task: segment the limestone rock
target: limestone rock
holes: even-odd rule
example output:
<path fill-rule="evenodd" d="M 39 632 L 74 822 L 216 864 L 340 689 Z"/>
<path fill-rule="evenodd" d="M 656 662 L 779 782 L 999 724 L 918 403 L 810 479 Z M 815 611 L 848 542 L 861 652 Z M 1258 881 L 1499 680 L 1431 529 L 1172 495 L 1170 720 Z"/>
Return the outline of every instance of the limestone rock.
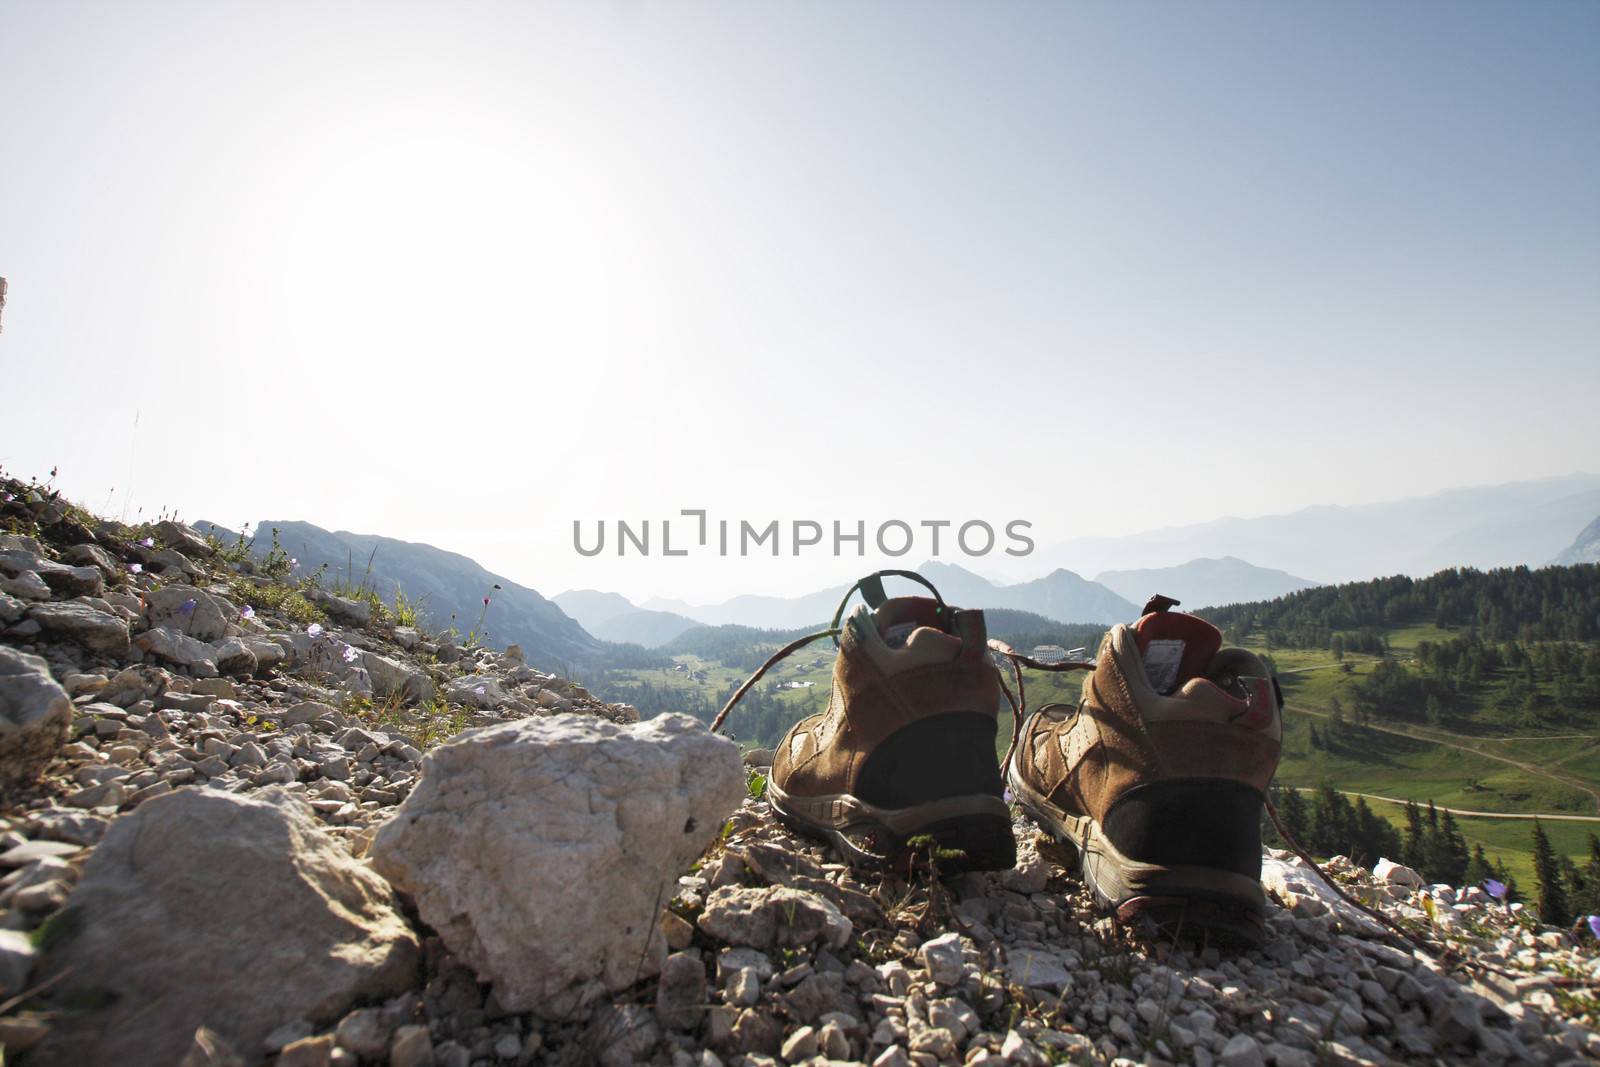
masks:
<path fill-rule="evenodd" d="M 64 553 L 64 557 L 67 562 L 81 566 L 91 566 L 100 571 L 105 580 L 114 581 L 122 576 L 123 570 L 121 563 L 100 547 L 85 542 L 73 546 Z"/>
<path fill-rule="evenodd" d="M 334 620 L 348 625 L 367 626 L 372 623 L 372 612 L 370 604 L 366 601 L 343 597 L 325 593 L 315 597 L 316 603 Z"/>
<path fill-rule="evenodd" d="M 331 1024 L 355 1003 L 397 994 L 414 982 L 419 960 L 417 939 L 393 907 L 390 888 L 321 830 L 306 809 L 286 794 L 267 792 L 248 797 L 214 790 L 186 789 L 152 799 L 113 823 L 66 904 L 75 932 L 50 951 L 45 964 L 52 973 L 71 968 L 62 990 L 67 997 L 103 990 L 98 1007 L 68 1014 L 33 1056 L 34 1064 L 177 1062 L 200 1025 L 211 1027 L 236 1048 L 256 1050 L 276 1027 L 296 1017 Z"/>
<path fill-rule="evenodd" d="M 275 667 L 283 663 L 290 655 L 281 644 L 270 639 L 258 637 L 243 637 L 243 642 L 255 657 L 257 662 L 257 670 Z"/>
<path fill-rule="evenodd" d="M 692 1030 L 703 1016 L 707 1005 L 707 987 L 704 966 L 697 953 L 677 952 L 668 956 L 660 974 L 656 1000 L 656 1015 L 662 1024 L 675 1029 Z"/>
<path fill-rule="evenodd" d="M 140 634 L 134 641 L 135 647 L 162 660 L 184 667 L 197 677 L 214 677 L 219 673 L 215 657 L 217 653 L 210 645 L 168 627 L 159 627 Z"/>
<path fill-rule="evenodd" d="M 32 571 L 24 571 L 11 578 L 0 572 L 0 593 L 26 601 L 48 601 L 51 597 L 51 589 L 38 574 Z"/>
<path fill-rule="evenodd" d="M 395 817 L 381 828 L 370 851 L 377 870 L 415 899 L 418 910 L 454 954 L 495 985 L 495 997 L 505 1008 L 555 1017 L 572 1016 L 601 996 L 660 970 L 666 952 L 658 926 L 659 911 L 673 893 L 675 880 L 713 839 L 745 791 L 736 747 L 688 716 L 667 715 L 628 728 L 587 717 L 529 719 L 467 732 L 424 757 L 421 778 Z"/>
<path fill-rule="evenodd" d="M 394 1034 L 389 1051 L 389 1067 L 434 1067 L 435 1059 L 433 1046 L 428 1027 L 424 1025 L 407 1025 L 399 1028 Z"/>
<path fill-rule="evenodd" d="M 811 892 L 778 886 L 754 887 L 730 885 L 717 888 L 709 896 L 699 921 L 699 927 L 711 936 L 729 944 L 763 948 L 778 946 L 801 946 L 820 940 L 830 948 L 839 949 L 849 943 L 853 925 L 830 900 Z"/>
<path fill-rule="evenodd" d="M 1373 869 L 1373 876 L 1377 881 L 1419 889 L 1424 883 L 1422 878 L 1415 870 L 1385 858 L 1381 858 Z"/>
<path fill-rule="evenodd" d="M 0 998 L 8 998 L 18 993 L 26 986 L 36 958 L 36 951 L 25 933 L 12 930 L 0 930 Z"/>
<path fill-rule="evenodd" d="M 146 617 L 149 627 L 167 626 L 201 642 L 213 642 L 228 636 L 230 626 L 238 617 L 238 610 L 231 602 L 190 585 L 179 584 L 155 590 L 147 595 Z"/>
<path fill-rule="evenodd" d="M 163 520 L 155 525 L 155 538 L 163 545 L 189 556 L 207 557 L 215 553 L 211 544 L 203 537 L 187 525 L 170 520 Z"/>
<path fill-rule="evenodd" d="M 446 694 L 451 701 L 479 708 L 493 708 L 505 703 L 509 698 L 503 689 L 497 676 L 490 674 L 474 674 L 451 680 L 446 687 Z"/>
<path fill-rule="evenodd" d="M 43 659 L 0 645 L 0 791 L 7 791 L 35 780 L 66 741 L 72 717 L 72 706 L 66 691 L 55 681 Z"/>
<path fill-rule="evenodd" d="M 402 663 L 372 652 L 362 651 L 359 655 L 359 665 L 367 672 L 374 696 L 381 699 L 398 694 L 404 695 L 406 699 L 418 702 L 431 701 L 437 692 L 434 683 L 424 672 L 407 663 Z"/>
<path fill-rule="evenodd" d="M 12 624 L 23 618 L 26 613 L 27 607 L 25 602 L 0 591 L 0 624 Z"/>
<path fill-rule="evenodd" d="M 218 671 L 224 674 L 244 675 L 252 673 L 259 667 L 259 661 L 250 644 L 238 637 L 230 637 L 213 644 L 214 658 Z M 261 642 L 275 648 L 270 642 Z"/>
<path fill-rule="evenodd" d="M 29 617 L 41 626 L 44 633 L 57 639 L 72 640 L 91 652 L 119 658 L 126 656 L 129 650 L 128 626 L 121 618 L 102 612 L 87 604 L 79 602 L 62 602 L 38 605 L 29 611 Z"/>
<path fill-rule="evenodd" d="M 28 573 L 36 576 L 57 596 L 70 597 L 83 595 L 96 596 L 104 591 L 104 575 L 93 566 L 71 566 L 62 564 L 27 551 L 0 552 L 0 573 L 16 579 Z"/>

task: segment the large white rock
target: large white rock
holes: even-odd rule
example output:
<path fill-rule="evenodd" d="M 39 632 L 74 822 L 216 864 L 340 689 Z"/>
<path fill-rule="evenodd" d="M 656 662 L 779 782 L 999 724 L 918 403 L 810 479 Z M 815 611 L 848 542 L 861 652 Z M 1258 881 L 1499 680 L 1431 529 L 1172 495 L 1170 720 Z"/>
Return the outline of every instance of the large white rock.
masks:
<path fill-rule="evenodd" d="M 63 565 L 35 553 L 12 551 L 6 552 L 0 551 L 0 573 L 14 578 L 27 573 L 36 574 L 57 595 L 65 597 L 80 596 L 99 596 L 104 590 L 104 576 L 95 568 Z"/>
<path fill-rule="evenodd" d="M 303 632 L 283 635 L 274 634 L 272 638 L 291 650 L 294 665 L 315 671 L 348 690 L 368 693 L 381 700 L 398 695 L 408 702 L 425 703 L 433 700 L 438 689 L 427 673 L 409 662 L 396 660 L 371 651 L 355 648 L 353 658 L 346 659 L 348 644 L 334 632 L 325 631 L 314 637 Z"/>
<path fill-rule="evenodd" d="M 452 701 L 477 708 L 493 708 L 502 705 L 510 699 L 502 687 L 499 678 L 492 674 L 473 674 L 450 680 L 445 687 L 447 697 Z"/>
<path fill-rule="evenodd" d="M 149 627 L 166 626 L 202 642 L 213 642 L 229 635 L 230 627 L 239 617 L 238 608 L 226 599 L 190 585 L 180 584 L 161 588 L 147 593 L 145 615 Z"/>
<path fill-rule="evenodd" d="M 248 796 L 207 789 L 185 789 L 149 800 L 113 823 L 65 905 L 68 933 L 48 954 L 37 974 L 54 975 L 70 968 L 62 990 L 66 1002 L 92 1006 L 62 1015 L 46 1045 L 30 1054 L 32 1064 L 177 1063 L 200 1025 L 208 1026 L 238 1049 L 259 1049 L 270 1031 L 296 1018 L 331 1025 L 353 1005 L 397 994 L 414 984 L 420 959 L 416 937 L 393 907 L 391 889 L 320 828 L 303 804 L 273 789 Z"/>
<path fill-rule="evenodd" d="M 669 715 L 626 727 L 583 716 L 523 720 L 467 732 L 424 757 L 420 780 L 396 815 L 378 831 L 371 853 L 376 868 L 416 901 L 417 909 L 455 954 L 476 969 L 506 1008 L 553 1017 L 573 1016 L 600 997 L 659 971 L 666 952 L 657 921 L 678 877 L 715 837 L 746 791 L 737 748 L 688 716 Z"/>
<path fill-rule="evenodd" d="M 433 700 L 437 689 L 427 674 L 413 666 L 369 651 L 360 651 L 358 663 L 370 680 L 372 691 L 380 699 L 399 694 L 411 701 L 425 703 Z"/>
<path fill-rule="evenodd" d="M 0 645 L 0 793 L 26 784 L 36 779 L 65 742 L 72 717 L 72 702 L 63 687 L 56 682 L 43 659 Z"/>
<path fill-rule="evenodd" d="M 820 939 L 831 949 L 843 949 L 849 942 L 854 925 L 830 900 L 809 891 L 779 886 L 754 887 L 725 885 L 714 889 L 707 900 L 697 925 L 709 935 L 731 945 L 764 948 L 776 946 L 798 946 Z"/>
<path fill-rule="evenodd" d="M 105 613 L 90 605 L 79 601 L 40 604 L 30 610 L 29 617 L 40 624 L 46 634 L 54 638 L 75 641 L 89 651 L 119 658 L 127 655 L 129 648 L 129 635 L 127 623 L 119 617 Z"/>
<path fill-rule="evenodd" d="M 1261 877 L 1262 886 L 1296 914 L 1305 915 L 1332 912 L 1344 926 L 1361 931 L 1370 936 L 1384 937 L 1385 929 L 1370 917 L 1341 898 L 1317 873 L 1291 854 L 1279 859 L 1263 854 Z"/>
<path fill-rule="evenodd" d="M 152 629 L 138 635 L 132 643 L 135 647 L 166 662 L 176 664 L 186 668 L 194 676 L 202 678 L 217 676 L 216 650 L 210 645 L 188 636 L 172 628 L 163 626 Z"/>
<path fill-rule="evenodd" d="M 1385 858 L 1380 858 L 1373 870 L 1373 876 L 1377 881 L 1419 889 L 1424 883 L 1422 877 L 1413 869 Z"/>

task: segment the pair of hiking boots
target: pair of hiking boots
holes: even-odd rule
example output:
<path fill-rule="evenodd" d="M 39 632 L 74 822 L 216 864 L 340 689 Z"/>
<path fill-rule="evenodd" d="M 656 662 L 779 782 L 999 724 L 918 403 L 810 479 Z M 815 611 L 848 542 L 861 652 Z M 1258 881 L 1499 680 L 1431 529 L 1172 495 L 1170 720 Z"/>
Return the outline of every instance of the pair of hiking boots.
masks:
<path fill-rule="evenodd" d="M 928 582 L 912 572 L 889 570 L 858 582 L 865 603 L 843 620 L 848 593 L 830 629 L 783 649 L 767 666 L 808 641 L 832 635 L 838 647 L 828 708 L 795 724 L 775 749 L 766 795 L 776 816 L 792 829 L 831 840 L 851 863 L 898 865 L 930 836 L 949 860 L 940 869 L 1010 869 L 1016 853 L 1009 799 L 1074 853 L 1082 878 L 1100 904 L 1125 923 L 1248 946 L 1261 942 L 1265 904 L 1260 877 L 1263 796 L 1278 764 L 1282 733 L 1281 695 L 1266 665 L 1249 650 L 1222 647 L 1222 634 L 1204 619 L 1171 610 L 1178 602 L 1155 596 L 1135 623 L 1112 627 L 1093 661 L 1041 664 L 987 637 L 982 611 L 951 608 Z M 1048 704 L 1027 715 L 1011 696 L 1002 668 L 1013 670 L 1020 697 L 1023 668 L 1087 671 L 1078 705 Z M 881 579 L 891 573 L 923 583 L 932 595 L 888 598 Z M 1009 753 L 996 757 L 998 718 L 1003 698 L 1011 702 L 1015 725 Z M 763 672 L 763 667 L 730 702 L 717 724 Z"/>

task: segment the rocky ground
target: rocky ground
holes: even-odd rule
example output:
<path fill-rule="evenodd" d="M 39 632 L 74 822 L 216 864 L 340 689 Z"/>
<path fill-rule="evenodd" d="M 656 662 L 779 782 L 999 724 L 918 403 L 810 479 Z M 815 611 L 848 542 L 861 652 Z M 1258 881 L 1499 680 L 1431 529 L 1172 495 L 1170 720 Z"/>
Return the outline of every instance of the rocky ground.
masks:
<path fill-rule="evenodd" d="M 746 759 L 683 716 L 649 721 L 505 653 L 406 626 L 369 597 L 332 595 L 282 559 L 256 560 L 170 521 L 130 529 L 71 509 L 37 485 L 0 481 L 0 1043 L 11 1061 L 25 1064 L 438 1064 L 909 1064 L 1162 1062 L 1223 1065 L 1414 1062 L 1565 1063 L 1600 1057 L 1594 1025 L 1600 964 L 1591 939 L 1543 927 L 1472 888 L 1424 887 L 1404 868 L 1328 864 L 1347 889 L 1430 943 L 1422 952 L 1349 907 L 1291 856 L 1267 856 L 1263 878 L 1274 900 L 1265 949 L 1243 954 L 1142 939 L 1095 915 L 1065 856 L 1020 817 L 1015 871 L 939 878 L 935 856 L 907 877 L 858 874 L 775 824 L 761 798 L 760 754 Z"/>

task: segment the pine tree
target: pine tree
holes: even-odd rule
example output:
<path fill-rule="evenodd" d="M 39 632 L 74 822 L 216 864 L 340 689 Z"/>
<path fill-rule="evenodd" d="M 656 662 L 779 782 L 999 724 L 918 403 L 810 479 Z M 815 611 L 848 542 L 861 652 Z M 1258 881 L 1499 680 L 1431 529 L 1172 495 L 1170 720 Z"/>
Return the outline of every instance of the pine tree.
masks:
<path fill-rule="evenodd" d="M 1423 824 L 1421 813 L 1416 804 L 1408 800 L 1405 805 L 1406 828 L 1403 839 L 1401 860 L 1404 865 L 1417 870 L 1422 866 L 1424 841 Z"/>
<path fill-rule="evenodd" d="M 1494 870 L 1490 865 L 1487 859 L 1482 845 L 1478 844 L 1473 847 L 1471 856 L 1464 871 L 1461 881 L 1461 886 L 1481 886 L 1483 882 L 1494 875 Z"/>
<path fill-rule="evenodd" d="M 1347 836 L 1342 822 L 1339 801 L 1342 799 L 1328 782 L 1319 783 L 1311 811 L 1311 850 L 1320 855 L 1329 856 L 1341 853 L 1344 849 Z"/>
<path fill-rule="evenodd" d="M 1302 848 L 1306 847 L 1309 839 L 1309 822 L 1307 808 L 1303 797 L 1297 789 L 1289 788 L 1284 791 L 1279 811 L 1279 816 L 1286 832 Z"/>
<path fill-rule="evenodd" d="M 1569 884 L 1571 888 L 1570 903 L 1574 915 L 1600 914 L 1600 838 L 1589 834 L 1589 857 L 1582 867 L 1569 872 Z"/>
<path fill-rule="evenodd" d="M 1360 865 L 1371 867 L 1380 859 L 1399 853 L 1399 835 L 1388 822 L 1375 814 L 1361 796 L 1355 800 L 1352 839 L 1352 859 Z"/>
<path fill-rule="evenodd" d="M 1538 912 L 1540 921 L 1563 928 L 1570 920 L 1567 894 L 1560 865 L 1540 822 L 1536 818 L 1533 831 L 1533 857 L 1538 895 Z"/>
<path fill-rule="evenodd" d="M 1432 881 L 1455 885 L 1461 884 L 1469 858 L 1467 845 L 1451 813 L 1447 811 L 1442 814 L 1437 828 L 1430 826 L 1426 834 L 1425 845 L 1425 876 Z"/>

